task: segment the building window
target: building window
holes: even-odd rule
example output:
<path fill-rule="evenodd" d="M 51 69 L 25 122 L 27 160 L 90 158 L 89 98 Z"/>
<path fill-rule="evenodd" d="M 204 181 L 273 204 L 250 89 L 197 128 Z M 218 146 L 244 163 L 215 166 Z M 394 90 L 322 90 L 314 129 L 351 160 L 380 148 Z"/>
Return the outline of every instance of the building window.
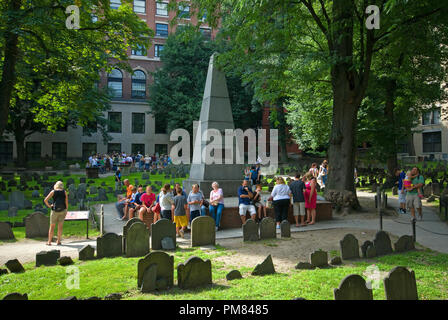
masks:
<path fill-rule="evenodd" d="M 97 131 L 97 121 L 89 121 L 83 128 L 83 135 L 85 136 L 89 136 L 93 133 L 96 133 Z"/>
<path fill-rule="evenodd" d="M 164 16 L 168 16 L 168 8 L 167 10 L 168 3 L 156 3 L 156 15 Z"/>
<path fill-rule="evenodd" d="M 200 31 L 206 40 L 211 40 L 211 29 L 205 28 L 200 28 Z"/>
<path fill-rule="evenodd" d="M 121 0 L 110 0 L 110 8 L 113 9 L 117 9 L 119 8 L 121 4 Z"/>
<path fill-rule="evenodd" d="M 168 154 L 168 145 L 166 144 L 155 144 L 155 151 L 156 155 L 158 153 L 159 155 Z"/>
<path fill-rule="evenodd" d="M 160 57 L 161 52 L 163 51 L 164 45 L 157 44 L 154 46 L 155 50 L 155 54 L 154 52 L 155 57 Z"/>
<path fill-rule="evenodd" d="M 111 92 L 112 96 L 113 97 L 117 98 L 118 97 L 122 97 L 123 77 L 123 76 L 121 71 L 117 69 L 113 69 L 111 73 L 108 76 L 108 87 Z"/>
<path fill-rule="evenodd" d="M 145 113 L 132 113 L 132 133 L 142 134 L 145 133 Z"/>
<path fill-rule="evenodd" d="M 132 55 L 141 56 L 145 56 L 147 55 L 147 51 L 145 46 L 140 46 L 138 44 L 136 49 L 132 49 Z"/>
<path fill-rule="evenodd" d="M 180 13 L 179 14 L 179 18 L 184 19 L 190 19 L 190 6 L 187 6 L 179 5 L 179 9 Z"/>
<path fill-rule="evenodd" d="M 41 142 L 26 142 L 26 157 L 28 161 L 35 160 L 40 160 L 41 158 Z"/>
<path fill-rule="evenodd" d="M 146 0 L 134 0 L 134 12 L 137 13 L 145 13 L 146 11 Z"/>
<path fill-rule="evenodd" d="M 119 143 L 108 143 L 107 149 L 107 153 L 110 155 L 114 153 L 121 153 L 121 144 Z"/>
<path fill-rule="evenodd" d="M 168 24 L 164 24 L 156 23 L 156 33 L 155 35 L 159 37 L 168 37 Z"/>
<path fill-rule="evenodd" d="M 8 142 L 2 141 L 4 142 L 0 142 L 0 163 L 5 164 L 12 161 L 13 159 L 13 142 Z"/>
<path fill-rule="evenodd" d="M 136 70 L 132 76 L 132 98 L 145 98 L 146 94 L 146 76 L 144 72 L 139 70 Z"/>
<path fill-rule="evenodd" d="M 145 154 L 145 145 L 143 144 L 132 144 L 131 147 L 131 154 L 136 155 L 139 153 L 143 155 Z"/>
<path fill-rule="evenodd" d="M 442 109 L 438 108 L 423 113 L 422 120 L 422 125 L 427 125 L 440 124 L 440 114 L 441 110 Z"/>
<path fill-rule="evenodd" d="M 58 160 L 66 160 L 67 156 L 67 143 L 63 142 L 53 142 L 52 145 L 52 158 Z"/>
<path fill-rule="evenodd" d="M 109 112 L 108 115 L 109 124 L 108 127 L 108 132 L 113 133 L 121 133 L 122 131 L 122 113 L 120 112 Z"/>
<path fill-rule="evenodd" d="M 95 143 L 83 143 L 82 146 L 82 160 L 86 160 L 92 155 L 96 154 L 97 152 L 97 144 Z"/>
<path fill-rule="evenodd" d="M 422 133 L 423 141 L 423 152 L 426 153 L 437 152 L 441 152 L 441 132 L 439 131 L 437 132 L 432 132 Z"/>

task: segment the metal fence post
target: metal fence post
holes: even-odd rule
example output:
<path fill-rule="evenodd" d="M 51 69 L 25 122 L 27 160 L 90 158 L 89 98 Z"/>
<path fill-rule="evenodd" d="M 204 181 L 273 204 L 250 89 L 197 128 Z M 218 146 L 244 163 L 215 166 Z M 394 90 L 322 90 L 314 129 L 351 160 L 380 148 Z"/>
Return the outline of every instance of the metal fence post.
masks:
<path fill-rule="evenodd" d="M 104 234 L 104 209 L 103 205 L 101 205 L 100 214 L 100 233 L 102 237 Z"/>
<path fill-rule="evenodd" d="M 380 222 L 380 229 L 382 232 L 383 228 L 382 214 L 381 201 L 381 192 L 380 187 L 377 187 L 377 209 L 379 214 Z"/>

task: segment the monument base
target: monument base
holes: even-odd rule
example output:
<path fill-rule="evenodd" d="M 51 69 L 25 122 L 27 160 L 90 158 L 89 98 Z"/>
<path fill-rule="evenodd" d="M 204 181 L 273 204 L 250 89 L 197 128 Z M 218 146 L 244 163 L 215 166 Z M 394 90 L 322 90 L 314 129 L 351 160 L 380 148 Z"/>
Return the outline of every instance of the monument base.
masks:
<path fill-rule="evenodd" d="M 212 186 L 211 186 L 214 181 L 218 182 L 220 188 L 222 188 L 225 197 L 236 197 L 238 189 L 242 184 L 243 179 L 235 180 L 201 180 L 188 179 L 183 181 L 183 186 L 187 194 L 192 190 L 192 184 L 199 184 L 200 190 L 204 193 L 204 197 L 209 200 L 210 191 L 212 190 Z"/>

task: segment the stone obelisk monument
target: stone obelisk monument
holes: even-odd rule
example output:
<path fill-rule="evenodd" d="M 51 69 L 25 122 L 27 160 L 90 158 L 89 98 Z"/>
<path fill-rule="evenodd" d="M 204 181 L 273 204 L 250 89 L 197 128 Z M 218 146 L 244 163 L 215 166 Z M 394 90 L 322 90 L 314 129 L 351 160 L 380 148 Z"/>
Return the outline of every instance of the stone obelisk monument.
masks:
<path fill-rule="evenodd" d="M 207 200 L 209 197 L 209 192 L 213 181 L 217 181 L 223 190 L 225 196 L 235 196 L 240 185 L 244 177 L 244 164 L 235 164 L 235 157 L 236 151 L 235 140 L 233 143 L 233 155 L 232 164 L 225 164 L 225 156 L 229 156 L 224 147 L 225 129 L 235 129 L 226 81 L 224 73 L 217 69 L 214 63 L 216 57 L 216 53 L 211 56 L 208 69 L 199 122 L 194 124 L 194 129 L 193 160 L 191 165 L 189 178 L 183 182 L 183 184 L 188 194 L 193 184 L 198 183 Z M 202 156 L 208 144 L 208 147 L 215 145 L 217 149 L 221 149 L 222 157 L 222 164 L 213 163 L 208 165 Z M 219 141 L 212 139 L 207 142 L 206 140 L 208 129 L 217 129 L 221 134 L 223 140 Z"/>

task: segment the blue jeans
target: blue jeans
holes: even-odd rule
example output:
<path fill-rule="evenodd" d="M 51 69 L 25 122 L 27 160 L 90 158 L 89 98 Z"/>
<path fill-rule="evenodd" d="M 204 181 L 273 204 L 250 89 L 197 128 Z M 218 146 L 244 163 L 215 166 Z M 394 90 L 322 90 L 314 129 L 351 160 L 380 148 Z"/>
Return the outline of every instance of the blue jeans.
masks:
<path fill-rule="evenodd" d="M 210 205 L 209 207 L 210 215 L 214 218 L 216 226 L 217 228 L 218 226 L 219 228 L 222 215 L 222 211 L 224 207 L 224 204 L 220 203 L 216 206 L 214 206 Z M 216 215 L 215 213 L 216 210 Z"/>
<path fill-rule="evenodd" d="M 199 210 L 193 210 L 195 211 L 190 211 L 190 220 L 189 222 L 191 223 L 193 219 L 201 215 L 201 211 Z"/>
<path fill-rule="evenodd" d="M 201 216 L 206 216 L 206 207 L 205 206 L 201 206 Z"/>
<path fill-rule="evenodd" d="M 116 208 L 118 213 L 119 218 L 123 218 L 124 214 L 124 212 L 125 202 L 116 202 L 115 205 Z"/>

